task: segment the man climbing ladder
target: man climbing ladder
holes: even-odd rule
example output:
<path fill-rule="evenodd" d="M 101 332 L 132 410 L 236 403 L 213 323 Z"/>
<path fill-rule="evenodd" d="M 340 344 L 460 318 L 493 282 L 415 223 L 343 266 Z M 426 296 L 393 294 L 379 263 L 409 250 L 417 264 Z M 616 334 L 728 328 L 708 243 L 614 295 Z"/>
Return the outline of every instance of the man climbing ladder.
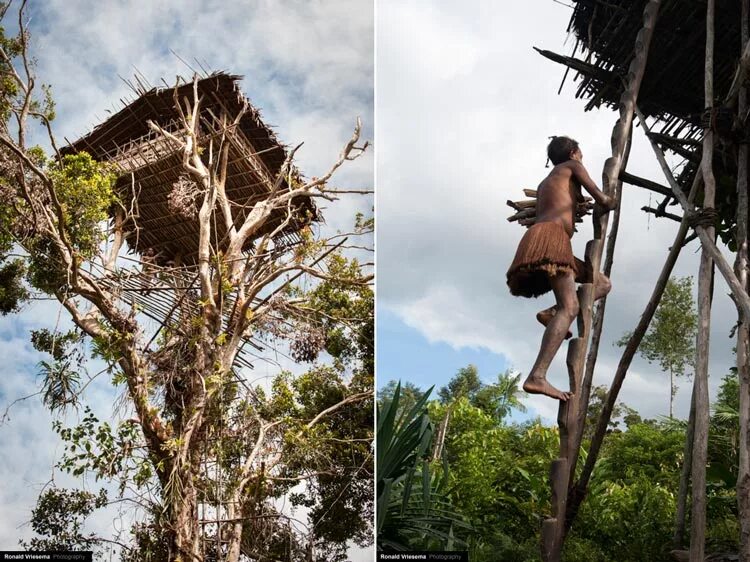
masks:
<path fill-rule="evenodd" d="M 552 290 L 556 300 L 555 305 L 538 313 L 536 318 L 546 327 L 537 358 L 523 386 L 526 393 L 543 394 L 566 402 L 572 394 L 557 389 L 547 381 L 546 374 L 551 362 L 565 338 L 572 336 L 568 329 L 580 310 L 575 283 L 593 283 L 593 271 L 585 262 L 574 257 L 570 240 L 574 232 L 575 211 L 578 203 L 583 200 L 581 186 L 592 196 L 595 202 L 594 220 L 617 207 L 615 199 L 599 190 L 582 164 L 582 153 L 577 142 L 566 136 L 553 137 L 547 149 L 549 159 L 555 166 L 537 189 L 536 222 L 521 239 L 514 259 L 507 273 L 507 283 L 514 296 L 535 297 Z M 611 283 L 607 277 L 597 271 L 595 300 L 605 297 L 611 289 Z"/>

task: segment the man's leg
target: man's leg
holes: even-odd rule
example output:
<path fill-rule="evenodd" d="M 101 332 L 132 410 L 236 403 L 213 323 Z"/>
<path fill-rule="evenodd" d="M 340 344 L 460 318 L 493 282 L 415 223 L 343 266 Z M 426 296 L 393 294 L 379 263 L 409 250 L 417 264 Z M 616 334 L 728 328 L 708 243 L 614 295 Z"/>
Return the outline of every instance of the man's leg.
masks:
<path fill-rule="evenodd" d="M 611 290 L 612 287 L 610 279 L 602 273 L 598 273 L 595 293 L 594 298 L 595 301 L 600 299 L 607 295 Z M 538 312 L 536 318 L 542 325 L 547 326 L 557 312 L 558 308 L 558 304 Z M 581 279 L 576 281 L 583 283 L 591 282 L 590 275 L 588 279 Z M 564 338 L 566 339 L 571 338 L 572 334 L 569 330 Z"/>
<path fill-rule="evenodd" d="M 548 383 L 546 379 L 546 374 L 550 364 L 565 337 L 569 327 L 578 314 L 579 306 L 576 291 L 576 285 L 573 272 L 550 277 L 550 282 L 557 301 L 555 315 L 548 323 L 543 336 L 538 356 L 523 386 L 524 391 L 533 394 L 543 394 L 566 402 L 571 393 L 560 391 Z"/>
<path fill-rule="evenodd" d="M 546 327 L 554 317 L 558 310 L 557 305 L 555 305 L 537 313 L 536 318 L 539 323 Z M 565 335 L 565 339 L 572 337 L 572 333 L 569 329 Z"/>

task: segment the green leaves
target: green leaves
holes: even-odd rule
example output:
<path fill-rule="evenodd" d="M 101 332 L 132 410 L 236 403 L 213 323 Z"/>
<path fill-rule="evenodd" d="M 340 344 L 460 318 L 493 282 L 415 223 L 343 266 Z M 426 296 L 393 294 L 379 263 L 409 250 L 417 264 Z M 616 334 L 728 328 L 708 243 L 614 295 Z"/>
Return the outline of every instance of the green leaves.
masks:
<path fill-rule="evenodd" d="M 52 362 L 42 361 L 38 364 L 40 369 L 39 376 L 43 377 L 43 382 L 42 386 L 43 394 L 43 403 L 52 411 L 60 411 L 64 412 L 67 407 L 77 405 L 78 401 L 78 395 L 80 388 L 80 376 L 78 372 L 70 368 L 70 361 L 54 361 Z"/>
<path fill-rule="evenodd" d="M 17 312 L 23 303 L 28 299 L 29 295 L 28 291 L 23 283 L 23 278 L 26 272 L 26 268 L 24 263 L 20 258 L 3 263 L 0 267 L 0 314 L 5 315 Z"/>
<path fill-rule="evenodd" d="M 438 471 L 432 472 L 429 457 L 434 431 L 426 410 L 426 404 L 433 387 L 418 397 L 413 406 L 407 410 L 399 407 L 401 387 L 398 383 L 391 399 L 384 401 L 378 411 L 377 420 L 377 533 L 379 547 L 391 550 L 408 550 L 412 548 L 424 548 L 451 549 L 456 544 L 466 544 L 455 535 L 457 531 L 465 532 L 469 527 L 455 510 L 447 494 L 448 472 L 447 463 L 443 463 Z"/>
<path fill-rule="evenodd" d="M 65 156 L 60 163 L 53 164 L 49 170 L 49 176 L 53 184 L 62 209 L 65 222 L 64 227 L 72 245 L 85 258 L 90 258 L 96 253 L 99 243 L 103 241 L 104 234 L 101 226 L 108 218 L 108 209 L 116 200 L 113 189 L 116 176 L 110 165 L 98 162 L 85 152 Z"/>
<path fill-rule="evenodd" d="M 639 346 L 639 353 L 650 362 L 657 362 L 663 371 L 670 374 L 671 393 L 670 398 L 670 417 L 672 408 L 672 399 L 676 390 L 676 386 L 671 376 L 685 376 L 687 368 L 694 366 L 695 354 L 695 341 L 697 326 L 697 319 L 692 292 L 693 277 L 683 277 L 669 280 L 650 326 Z M 621 347 L 626 345 L 630 337 L 629 332 L 616 342 Z"/>
<path fill-rule="evenodd" d="M 384 403 L 378 410 L 376 436 L 377 441 L 378 493 L 378 505 L 387 505 L 388 499 L 385 495 L 385 488 L 403 480 L 409 472 L 415 471 L 417 462 L 426 456 L 433 434 L 433 427 L 425 410 L 426 404 L 433 387 L 423 394 L 409 411 L 405 411 L 396 417 L 399 409 L 400 385 L 396 389 L 392 400 Z"/>
<path fill-rule="evenodd" d="M 76 476 L 80 476 L 89 470 L 93 472 L 96 480 L 119 478 L 122 486 L 129 481 L 133 472 L 137 475 L 138 485 L 144 485 L 152 473 L 147 458 L 135 455 L 142 440 L 141 432 L 138 425 L 130 420 L 120 423 L 114 431 L 108 422 L 100 422 L 87 405 L 84 410 L 84 415 L 79 424 L 72 427 L 63 427 L 60 421 L 53 422 L 53 428 L 66 444 L 63 456 L 57 467 Z"/>
<path fill-rule="evenodd" d="M 33 538 L 29 542 L 21 541 L 21 545 L 26 549 L 55 551 L 90 550 L 101 542 L 94 534 L 84 534 L 83 529 L 86 519 L 97 509 L 107 505 L 107 494 L 103 489 L 97 494 L 82 490 L 70 490 L 62 488 L 52 487 L 42 492 L 37 501 L 37 505 L 32 512 L 31 527 L 41 537 Z"/>

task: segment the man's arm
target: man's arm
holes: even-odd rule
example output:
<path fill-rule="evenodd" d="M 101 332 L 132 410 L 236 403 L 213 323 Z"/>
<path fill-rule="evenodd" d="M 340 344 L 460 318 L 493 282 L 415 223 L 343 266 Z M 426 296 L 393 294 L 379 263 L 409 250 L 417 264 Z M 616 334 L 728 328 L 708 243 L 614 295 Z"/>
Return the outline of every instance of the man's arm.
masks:
<path fill-rule="evenodd" d="M 596 185 L 589 175 L 583 164 L 575 160 L 570 160 L 569 165 L 575 179 L 593 198 L 595 202 L 607 210 L 613 210 L 616 206 L 616 200 L 612 197 L 605 195 Z"/>

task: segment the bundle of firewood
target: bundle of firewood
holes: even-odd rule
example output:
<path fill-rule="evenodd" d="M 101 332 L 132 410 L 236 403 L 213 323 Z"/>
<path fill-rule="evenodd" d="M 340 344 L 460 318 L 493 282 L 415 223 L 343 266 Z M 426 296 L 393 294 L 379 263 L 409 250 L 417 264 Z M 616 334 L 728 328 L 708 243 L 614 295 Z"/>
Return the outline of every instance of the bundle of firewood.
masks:
<path fill-rule="evenodd" d="M 528 228 L 536 223 L 536 201 L 537 191 L 532 189 L 523 189 L 524 196 L 532 198 L 520 201 L 515 201 L 508 200 L 507 205 L 517 211 L 507 219 L 509 222 L 518 221 L 518 223 Z M 577 204 L 575 216 L 575 222 L 579 223 L 583 222 L 583 218 L 593 210 L 594 203 L 592 198 L 586 196 L 583 201 Z"/>

